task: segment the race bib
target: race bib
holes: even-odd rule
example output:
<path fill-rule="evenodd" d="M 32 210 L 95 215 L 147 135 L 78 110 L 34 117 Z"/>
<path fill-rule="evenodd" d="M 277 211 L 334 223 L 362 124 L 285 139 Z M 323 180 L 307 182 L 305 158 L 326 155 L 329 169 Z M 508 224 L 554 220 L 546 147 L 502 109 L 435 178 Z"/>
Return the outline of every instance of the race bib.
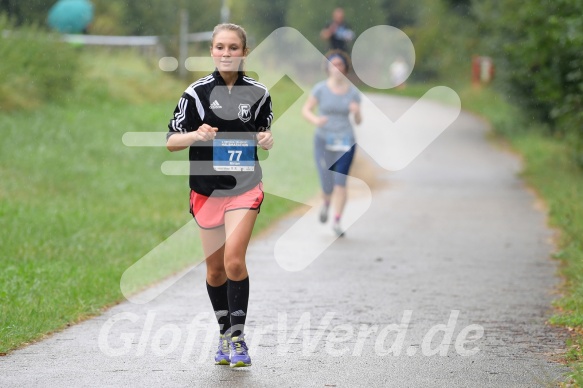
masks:
<path fill-rule="evenodd" d="M 255 165 L 255 157 L 254 159 L 256 145 L 254 140 L 226 139 L 213 139 L 213 167 L 215 171 L 254 171 Z"/>
<path fill-rule="evenodd" d="M 326 142 L 325 149 L 332 151 L 349 151 L 354 142 L 351 134 L 341 133 L 328 132 L 326 135 Z"/>

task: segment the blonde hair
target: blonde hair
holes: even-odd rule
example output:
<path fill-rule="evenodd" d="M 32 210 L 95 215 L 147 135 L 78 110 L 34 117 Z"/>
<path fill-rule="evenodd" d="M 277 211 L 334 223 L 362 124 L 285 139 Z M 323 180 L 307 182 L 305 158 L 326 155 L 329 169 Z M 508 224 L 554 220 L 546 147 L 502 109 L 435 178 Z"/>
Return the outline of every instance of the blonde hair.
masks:
<path fill-rule="evenodd" d="M 247 45 L 247 34 L 244 28 L 236 24 L 230 23 L 222 23 L 215 26 L 213 30 L 211 41 L 211 51 L 214 44 L 215 37 L 218 33 L 222 31 L 232 31 L 236 33 L 241 40 L 243 48 L 243 54 L 246 58 L 249 52 L 249 49 Z M 243 71 L 244 61 L 242 61 L 239 67 L 239 71 Z"/>

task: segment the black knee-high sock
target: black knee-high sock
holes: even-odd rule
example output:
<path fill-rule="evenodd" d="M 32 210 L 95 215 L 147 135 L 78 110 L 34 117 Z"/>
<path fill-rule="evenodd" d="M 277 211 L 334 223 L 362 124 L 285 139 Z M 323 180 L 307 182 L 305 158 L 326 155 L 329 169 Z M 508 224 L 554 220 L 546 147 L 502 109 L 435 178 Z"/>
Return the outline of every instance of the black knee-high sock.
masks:
<path fill-rule="evenodd" d="M 228 295 L 230 319 L 232 330 L 232 336 L 235 337 L 239 336 L 244 333 L 244 326 L 246 318 L 249 296 L 249 277 L 248 277 L 240 281 L 235 281 L 228 279 Z"/>
<path fill-rule="evenodd" d="M 210 286 L 207 281 L 207 289 L 215 315 L 220 326 L 220 333 L 224 334 L 231 326 L 229 315 L 228 283 L 226 281 L 223 285 L 216 287 Z"/>

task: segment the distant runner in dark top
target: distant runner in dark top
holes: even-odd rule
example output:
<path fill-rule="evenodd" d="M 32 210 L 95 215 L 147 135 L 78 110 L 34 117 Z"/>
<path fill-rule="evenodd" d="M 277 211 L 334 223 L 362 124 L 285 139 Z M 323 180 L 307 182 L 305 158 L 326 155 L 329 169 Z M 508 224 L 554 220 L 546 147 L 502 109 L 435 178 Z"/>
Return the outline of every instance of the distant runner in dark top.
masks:
<path fill-rule="evenodd" d="M 354 33 L 345 22 L 344 10 L 341 8 L 336 8 L 332 14 L 332 20 L 325 28 L 321 30 L 320 37 L 329 42 L 329 50 L 341 50 L 348 53 L 348 45 L 354 38 Z"/>

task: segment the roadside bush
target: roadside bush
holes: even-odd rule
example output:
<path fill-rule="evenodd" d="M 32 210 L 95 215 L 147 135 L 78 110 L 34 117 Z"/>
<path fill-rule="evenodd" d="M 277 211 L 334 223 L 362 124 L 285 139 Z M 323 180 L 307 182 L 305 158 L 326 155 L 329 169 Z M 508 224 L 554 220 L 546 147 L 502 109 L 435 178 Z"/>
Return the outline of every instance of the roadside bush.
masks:
<path fill-rule="evenodd" d="M 52 101 L 61 98 L 73 89 L 75 84 L 75 77 L 79 68 L 78 55 L 76 48 L 59 40 L 57 35 L 46 34 L 43 30 L 33 25 L 16 27 L 12 21 L 5 15 L 0 15 L 0 31 L 4 31 L 0 37 L 0 100 L 0 111 L 8 111 L 18 109 L 31 109 L 39 105 L 43 102 Z"/>
<path fill-rule="evenodd" d="M 416 62 L 411 81 L 424 82 L 438 80 L 452 86 L 462 85 L 471 78 L 471 58 L 476 52 L 477 41 L 474 21 L 454 13 L 446 1 L 423 0 L 420 2 L 416 2 L 417 12 L 415 25 L 403 29 L 410 37 L 414 44 L 416 55 Z"/>
<path fill-rule="evenodd" d="M 580 16 L 583 12 L 583 2 L 576 0 L 535 1 L 511 0 L 501 2 L 491 1 L 474 2 L 474 14 L 480 21 L 480 33 L 485 50 L 491 55 L 495 57 L 502 86 L 506 88 L 513 101 L 518 102 L 533 117 L 551 124 L 549 128 L 554 135 L 566 138 L 576 153 L 576 158 L 583 167 L 583 20 Z"/>

